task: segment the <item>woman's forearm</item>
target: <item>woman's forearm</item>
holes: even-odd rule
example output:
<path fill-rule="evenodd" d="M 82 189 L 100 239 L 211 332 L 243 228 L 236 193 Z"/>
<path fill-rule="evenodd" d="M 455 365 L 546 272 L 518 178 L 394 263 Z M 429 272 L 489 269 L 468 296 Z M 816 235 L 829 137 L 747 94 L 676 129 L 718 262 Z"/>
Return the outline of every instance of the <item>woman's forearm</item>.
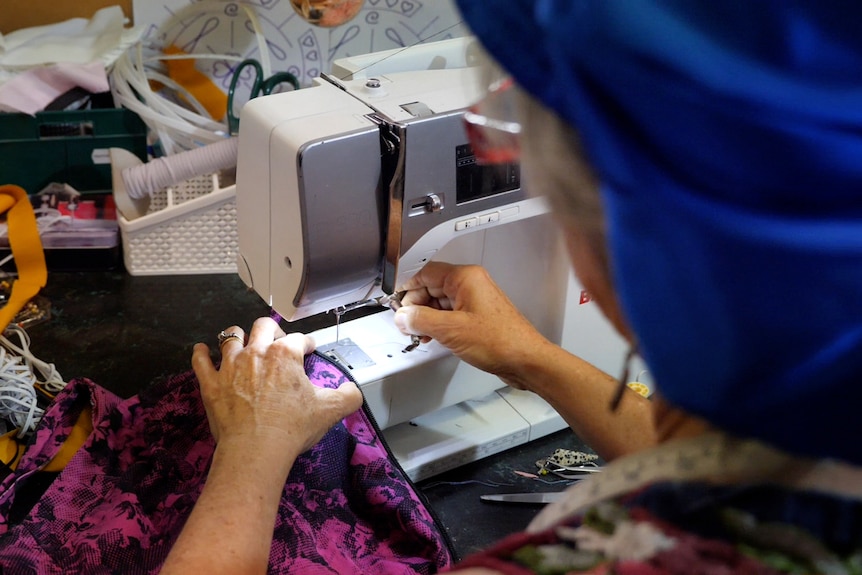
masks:
<path fill-rule="evenodd" d="M 617 389 L 618 382 L 612 377 L 585 361 L 550 342 L 545 342 L 533 349 L 523 362 L 519 386 L 538 394 L 557 410 L 578 436 L 606 460 L 656 445 L 656 436 L 652 421 L 652 408 L 649 400 L 632 391 L 627 389 L 616 411 L 611 413 L 610 405 Z"/>
<path fill-rule="evenodd" d="M 249 574 L 266 574 L 276 515 L 284 484 L 296 455 L 275 457 L 258 446 L 250 445 L 245 448 L 224 446 L 220 444 L 216 450 L 206 484 L 196 505 L 163 567 L 162 574 L 212 573 Z"/>

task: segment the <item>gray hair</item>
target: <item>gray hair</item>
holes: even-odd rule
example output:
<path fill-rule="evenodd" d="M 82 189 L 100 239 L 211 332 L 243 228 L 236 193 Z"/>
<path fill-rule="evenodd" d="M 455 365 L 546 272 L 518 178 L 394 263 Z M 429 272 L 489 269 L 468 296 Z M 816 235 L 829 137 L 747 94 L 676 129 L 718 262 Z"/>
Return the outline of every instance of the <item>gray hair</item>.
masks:
<path fill-rule="evenodd" d="M 522 124 L 521 141 L 522 168 L 529 193 L 535 196 L 543 196 L 548 199 L 559 221 L 564 227 L 574 231 L 585 240 L 590 242 L 590 246 L 603 261 L 607 262 L 605 239 L 606 230 L 599 191 L 599 179 L 584 155 L 582 143 L 576 130 L 560 117 L 519 88 L 517 96 L 519 118 Z"/>

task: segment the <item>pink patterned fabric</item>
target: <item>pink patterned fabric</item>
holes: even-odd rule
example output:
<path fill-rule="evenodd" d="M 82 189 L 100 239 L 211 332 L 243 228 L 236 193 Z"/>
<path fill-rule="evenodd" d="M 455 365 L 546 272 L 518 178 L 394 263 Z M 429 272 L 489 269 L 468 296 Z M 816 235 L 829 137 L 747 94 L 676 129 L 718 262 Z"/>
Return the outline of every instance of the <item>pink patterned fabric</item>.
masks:
<path fill-rule="evenodd" d="M 157 573 L 201 491 L 209 467 L 214 446 L 194 375 L 190 372 L 165 381 L 128 400 L 122 400 L 87 379 L 75 380 L 58 396 L 45 416 L 17 469 L 0 483 L 0 573 L 105 573 L 142 574 Z M 285 485 L 274 533 L 269 574 L 429 574 L 452 565 L 452 552 L 447 538 L 406 476 L 387 451 L 364 408 L 334 427 L 321 442 L 297 461 Z M 36 473 L 61 446 L 82 408 L 88 401 L 94 411 L 94 431 L 85 444 L 33 505 L 20 500 L 42 474 Z M 321 386 L 335 387 L 347 380 L 344 374 L 324 358 L 314 354 L 305 361 L 310 380 Z"/>

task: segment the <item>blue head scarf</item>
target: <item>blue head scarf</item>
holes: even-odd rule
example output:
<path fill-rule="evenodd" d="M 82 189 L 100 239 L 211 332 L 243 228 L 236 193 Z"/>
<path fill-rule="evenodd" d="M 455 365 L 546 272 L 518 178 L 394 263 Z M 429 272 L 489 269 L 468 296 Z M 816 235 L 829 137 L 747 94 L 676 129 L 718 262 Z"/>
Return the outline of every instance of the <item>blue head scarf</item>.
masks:
<path fill-rule="evenodd" d="M 862 464 L 862 231 L 862 5 L 837 1 L 757 0 L 706 2 L 647 0 L 620 2 L 610 0 L 459 0 L 462 15 L 483 44 L 520 85 L 578 130 L 601 181 L 610 253 L 619 298 L 663 397 L 733 433 L 763 439 L 796 454 L 839 458 Z"/>

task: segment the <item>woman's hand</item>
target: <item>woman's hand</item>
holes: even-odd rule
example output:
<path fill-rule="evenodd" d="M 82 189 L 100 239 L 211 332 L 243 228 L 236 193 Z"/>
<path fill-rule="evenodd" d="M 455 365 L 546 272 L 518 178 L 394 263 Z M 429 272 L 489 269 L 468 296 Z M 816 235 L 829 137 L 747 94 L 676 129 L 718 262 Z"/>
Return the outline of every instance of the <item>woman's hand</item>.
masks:
<path fill-rule="evenodd" d="M 333 425 L 362 405 L 362 396 L 355 384 L 349 381 L 337 389 L 319 388 L 310 382 L 304 371 L 304 356 L 314 349 L 313 340 L 302 334 L 284 334 L 271 318 L 256 319 L 247 338 L 241 328 L 234 326 L 223 333 L 238 335 L 224 339 L 221 345 L 222 362 L 217 370 L 204 343 L 196 344 L 191 363 L 200 383 L 201 393 L 212 433 L 217 444 L 205 485 L 162 569 L 162 574 L 209 573 L 266 573 L 276 515 L 285 481 L 297 456 L 315 445 Z"/>
<path fill-rule="evenodd" d="M 520 389 L 528 388 L 527 374 L 523 373 L 529 364 L 528 359 L 536 356 L 539 350 L 552 344 L 539 333 L 519 311 L 483 268 L 475 265 L 465 266 L 433 262 L 428 264 L 398 291 L 408 290 L 401 300 L 402 306 L 395 314 L 395 323 L 403 333 L 420 335 L 426 339 L 434 339 L 465 361 L 478 368 L 498 376 L 510 386 Z"/>
<path fill-rule="evenodd" d="M 432 262 L 399 289 L 408 291 L 402 298 L 402 307 L 395 313 L 395 323 L 403 333 L 434 338 L 462 359 L 478 368 L 498 376 L 510 386 L 536 393 L 551 405 L 567 422 L 581 439 L 591 446 L 606 460 L 656 444 L 650 402 L 636 393 L 628 391 L 618 410 L 612 414 L 608 408 L 619 386 L 614 378 L 543 337 L 514 306 L 483 268 L 476 266 L 461 266 Z"/>
<path fill-rule="evenodd" d="M 236 442 L 286 453 L 301 453 L 315 445 L 333 425 L 362 405 L 362 396 L 354 383 L 348 382 L 337 389 L 320 388 L 310 382 L 304 371 L 304 356 L 314 350 L 314 341 L 307 336 L 297 333 L 285 335 L 274 321 L 268 318 L 256 319 L 244 345 L 245 333 L 237 325 L 224 331 L 241 337 L 226 339 L 221 347 L 222 360 L 219 370 L 214 366 L 206 344 L 195 345 L 192 360 L 193 368 L 200 382 L 202 397 L 213 435 L 219 445 Z"/>

